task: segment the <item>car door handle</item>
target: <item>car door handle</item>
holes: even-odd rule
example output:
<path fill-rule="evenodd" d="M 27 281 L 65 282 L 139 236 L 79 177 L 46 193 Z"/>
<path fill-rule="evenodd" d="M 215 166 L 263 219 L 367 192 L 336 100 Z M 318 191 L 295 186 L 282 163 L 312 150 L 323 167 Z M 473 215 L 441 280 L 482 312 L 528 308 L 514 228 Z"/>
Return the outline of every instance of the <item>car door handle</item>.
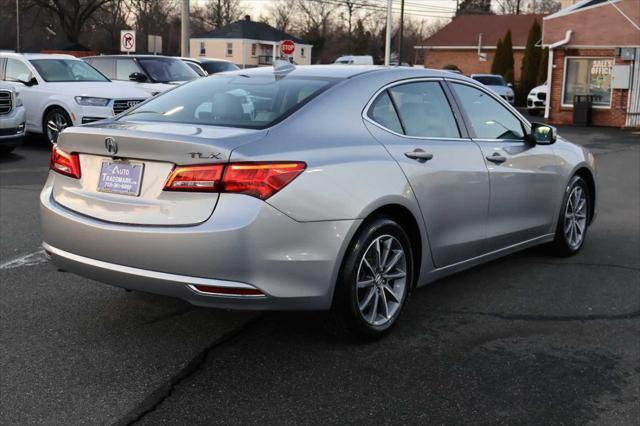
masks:
<path fill-rule="evenodd" d="M 505 163 L 504 162 L 508 159 L 504 156 L 503 156 L 496 152 L 492 155 L 490 156 L 486 156 L 486 158 L 487 160 L 497 164 Z"/>
<path fill-rule="evenodd" d="M 417 160 L 426 161 L 430 160 L 433 158 L 433 154 L 429 153 L 426 152 L 420 149 L 413 150 L 415 151 L 405 153 L 404 155 L 408 158 Z"/>

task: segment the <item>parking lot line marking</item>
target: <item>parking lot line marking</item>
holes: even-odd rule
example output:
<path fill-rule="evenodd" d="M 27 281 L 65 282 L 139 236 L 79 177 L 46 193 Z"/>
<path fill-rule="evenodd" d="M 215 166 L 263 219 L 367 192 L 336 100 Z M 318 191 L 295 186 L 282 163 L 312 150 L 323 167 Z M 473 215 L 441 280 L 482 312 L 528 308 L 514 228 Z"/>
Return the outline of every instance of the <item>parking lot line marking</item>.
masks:
<path fill-rule="evenodd" d="M 23 266 L 32 266 L 37 265 L 43 263 L 47 260 L 44 249 L 40 249 L 34 252 L 0 264 L 0 270 L 11 269 Z"/>

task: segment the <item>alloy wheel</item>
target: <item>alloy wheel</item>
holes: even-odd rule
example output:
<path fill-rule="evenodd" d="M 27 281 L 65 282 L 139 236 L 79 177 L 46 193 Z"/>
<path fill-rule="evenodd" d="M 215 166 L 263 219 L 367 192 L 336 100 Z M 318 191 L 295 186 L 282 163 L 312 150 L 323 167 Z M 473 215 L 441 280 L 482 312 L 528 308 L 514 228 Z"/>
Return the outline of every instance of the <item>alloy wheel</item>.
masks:
<path fill-rule="evenodd" d="M 587 223 L 587 199 L 585 191 L 579 186 L 575 186 L 572 190 L 568 198 L 565 211 L 564 226 L 564 232 L 567 243 L 573 249 L 579 248 L 583 241 Z"/>
<path fill-rule="evenodd" d="M 407 281 L 406 271 L 407 261 L 405 252 L 399 241 L 391 235 L 382 235 L 375 239 L 366 250 L 360 262 L 356 277 L 356 295 L 358 308 L 362 317 L 368 324 L 376 326 L 383 326 L 392 321 L 395 315 L 401 307 L 405 296 Z"/>
<path fill-rule="evenodd" d="M 57 143 L 57 138 L 60 132 L 70 125 L 70 124 L 67 118 L 62 112 L 58 111 L 54 111 L 49 114 L 46 124 L 48 140 L 52 143 Z"/>

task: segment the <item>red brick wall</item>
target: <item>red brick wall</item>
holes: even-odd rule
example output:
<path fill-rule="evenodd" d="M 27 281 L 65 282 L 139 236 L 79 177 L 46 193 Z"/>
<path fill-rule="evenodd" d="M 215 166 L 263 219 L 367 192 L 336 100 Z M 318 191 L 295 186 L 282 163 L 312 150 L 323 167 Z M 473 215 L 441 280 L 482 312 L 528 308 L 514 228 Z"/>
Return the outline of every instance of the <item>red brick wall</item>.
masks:
<path fill-rule="evenodd" d="M 466 75 L 477 73 L 490 73 L 493 60 L 495 54 L 495 50 L 483 50 L 487 55 L 487 61 L 483 62 L 478 59 L 477 49 L 469 50 L 456 49 L 438 50 L 429 49 L 425 51 L 425 58 L 424 63 L 427 68 L 441 69 L 446 65 L 451 64 L 455 65 Z M 514 72 L 516 81 L 520 80 L 522 60 L 524 55 L 524 50 L 516 50 L 514 53 Z"/>
<path fill-rule="evenodd" d="M 553 68 L 551 94 L 550 115 L 547 121 L 552 124 L 571 124 L 573 121 L 573 107 L 562 107 L 562 94 L 564 75 L 565 56 L 584 56 L 610 58 L 615 57 L 614 49 L 556 49 L 554 52 L 554 60 L 555 68 Z M 611 107 L 606 109 L 602 108 L 594 108 L 592 114 L 592 125 L 598 126 L 617 127 L 624 127 L 626 119 L 626 114 L 628 90 L 613 89 L 612 94 Z M 621 64 L 625 63 L 616 57 L 616 64 Z"/>

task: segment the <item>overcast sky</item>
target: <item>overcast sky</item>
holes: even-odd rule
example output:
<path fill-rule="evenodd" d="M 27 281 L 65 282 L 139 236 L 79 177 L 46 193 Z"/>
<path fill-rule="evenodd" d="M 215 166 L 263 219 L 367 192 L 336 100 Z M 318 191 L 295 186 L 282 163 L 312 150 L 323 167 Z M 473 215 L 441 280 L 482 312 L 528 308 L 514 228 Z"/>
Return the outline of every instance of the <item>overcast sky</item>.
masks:
<path fill-rule="evenodd" d="M 456 0 L 405 0 L 405 16 L 419 20 L 423 19 L 428 20 L 435 19 L 450 18 L 454 13 L 456 5 Z M 242 0 L 242 4 L 248 13 L 252 18 L 257 19 L 262 15 L 266 15 L 267 11 L 267 6 L 274 0 Z M 362 1 L 374 7 L 386 9 L 387 0 L 354 0 L 358 2 Z M 398 17 L 400 9 L 400 0 L 393 0 L 393 5 L 394 17 Z M 191 0 L 191 6 L 207 4 L 207 0 Z M 340 1 L 338 0 L 326 0 L 332 3 Z"/>

